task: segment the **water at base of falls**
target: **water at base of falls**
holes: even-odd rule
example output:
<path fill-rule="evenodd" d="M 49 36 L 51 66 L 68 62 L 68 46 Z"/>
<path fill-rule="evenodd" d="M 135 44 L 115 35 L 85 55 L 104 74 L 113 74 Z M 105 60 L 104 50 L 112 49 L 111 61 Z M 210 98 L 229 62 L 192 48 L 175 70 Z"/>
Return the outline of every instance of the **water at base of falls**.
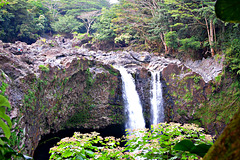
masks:
<path fill-rule="evenodd" d="M 164 122 L 164 111 L 163 104 L 162 89 L 162 85 L 160 79 L 160 72 L 153 72 L 152 70 L 151 75 L 152 78 L 151 83 L 151 124 L 156 124 Z"/>
<path fill-rule="evenodd" d="M 145 128 L 145 121 L 143 115 L 142 108 L 141 104 L 140 99 L 136 90 L 136 86 L 135 85 L 134 80 L 131 74 L 129 74 L 125 68 L 121 67 L 122 68 L 118 68 L 118 69 L 120 72 L 122 78 L 123 88 L 123 96 L 125 107 L 125 111 L 128 119 L 126 125 L 125 124 L 126 129 L 136 129 Z"/>

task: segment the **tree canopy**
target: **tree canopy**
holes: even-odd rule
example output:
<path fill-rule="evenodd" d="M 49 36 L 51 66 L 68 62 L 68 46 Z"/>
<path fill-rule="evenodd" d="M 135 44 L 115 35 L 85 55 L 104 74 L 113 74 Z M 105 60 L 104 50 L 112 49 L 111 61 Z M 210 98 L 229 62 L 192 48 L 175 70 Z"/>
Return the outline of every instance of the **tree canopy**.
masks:
<path fill-rule="evenodd" d="M 89 28 L 89 24 L 93 24 L 88 22 L 89 18 L 85 18 L 79 19 L 78 16 L 94 11 L 100 11 L 104 7 L 108 8 L 110 5 L 107 0 L 76 0 L 72 1 L 68 0 L 8 0 L 7 3 L 2 2 L 0 6 L 2 6 L 0 9 L 0 36 L 2 41 L 7 42 L 13 42 L 17 40 L 24 41 L 28 43 L 34 42 L 40 36 L 46 34 L 50 34 L 56 32 L 68 34 L 74 31 L 83 32 L 90 32 L 91 26 Z M 92 17 L 92 22 L 96 17 Z M 87 21 L 88 26 L 84 25 Z"/>
<path fill-rule="evenodd" d="M 40 36 L 47 34 L 51 35 L 56 34 L 70 34 L 74 32 L 93 36 L 93 43 L 99 44 L 95 46 L 103 46 L 100 44 L 107 44 L 112 45 L 111 49 L 116 48 L 128 47 L 134 50 L 145 50 L 160 53 L 165 53 L 166 56 L 181 57 L 183 55 L 190 58 L 199 59 L 203 57 L 213 56 L 218 53 L 228 48 L 231 44 L 227 39 L 233 40 L 239 38 L 239 34 L 238 25 L 223 22 L 216 17 L 214 10 L 215 0 L 120 0 L 118 4 L 110 5 L 108 0 L 37 0 L 9 0 L 7 5 L 4 5 L 0 10 L 0 38 L 5 42 L 12 42 L 19 40 L 29 43 L 33 42 Z M 218 17 L 224 19 L 224 13 L 228 14 L 228 8 L 235 7 L 236 12 L 240 10 L 237 8 L 239 2 L 235 0 L 230 3 L 225 0 L 221 0 L 216 3 L 217 7 L 220 3 L 221 8 L 224 12 L 216 10 Z M 229 7 L 225 6 L 227 2 Z"/>

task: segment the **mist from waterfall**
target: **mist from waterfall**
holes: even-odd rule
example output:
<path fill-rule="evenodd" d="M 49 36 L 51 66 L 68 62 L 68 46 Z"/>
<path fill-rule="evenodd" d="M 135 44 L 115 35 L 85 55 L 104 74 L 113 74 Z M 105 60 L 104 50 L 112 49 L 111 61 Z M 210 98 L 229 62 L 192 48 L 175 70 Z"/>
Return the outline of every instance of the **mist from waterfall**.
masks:
<path fill-rule="evenodd" d="M 136 129 L 145 128 L 145 121 L 143 115 L 142 107 L 140 99 L 138 94 L 136 90 L 136 85 L 135 87 L 134 79 L 131 74 L 129 74 L 125 68 L 121 67 L 122 68 L 118 68 L 118 69 L 120 72 L 122 80 L 124 105 L 125 105 L 125 112 L 127 116 L 127 123 L 125 124 L 125 128 L 128 129 Z"/>
<path fill-rule="evenodd" d="M 151 124 L 156 124 L 164 122 L 164 113 L 163 102 L 162 89 L 162 85 L 160 79 L 160 72 L 157 72 L 151 71 L 151 104 Z"/>

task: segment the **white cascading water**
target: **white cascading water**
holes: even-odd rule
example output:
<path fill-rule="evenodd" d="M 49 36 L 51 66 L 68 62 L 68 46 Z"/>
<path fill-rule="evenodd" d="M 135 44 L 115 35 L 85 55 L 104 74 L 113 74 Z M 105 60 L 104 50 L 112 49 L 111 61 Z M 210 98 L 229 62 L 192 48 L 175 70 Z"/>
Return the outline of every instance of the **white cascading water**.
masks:
<path fill-rule="evenodd" d="M 151 71 L 151 78 L 152 76 L 151 85 L 151 123 L 155 125 L 159 123 L 165 122 L 164 121 L 164 111 L 163 104 L 162 89 L 162 85 L 160 79 L 160 72 L 155 72 Z"/>
<path fill-rule="evenodd" d="M 126 129 L 138 129 L 145 128 L 145 121 L 143 115 L 142 108 L 139 96 L 136 90 L 136 86 L 135 85 L 134 80 L 131 74 L 129 74 L 125 68 L 121 67 L 122 68 L 118 68 L 118 69 L 120 72 L 122 80 L 123 86 L 123 97 L 125 105 L 125 111 L 128 118 L 126 125 L 125 124 Z"/>

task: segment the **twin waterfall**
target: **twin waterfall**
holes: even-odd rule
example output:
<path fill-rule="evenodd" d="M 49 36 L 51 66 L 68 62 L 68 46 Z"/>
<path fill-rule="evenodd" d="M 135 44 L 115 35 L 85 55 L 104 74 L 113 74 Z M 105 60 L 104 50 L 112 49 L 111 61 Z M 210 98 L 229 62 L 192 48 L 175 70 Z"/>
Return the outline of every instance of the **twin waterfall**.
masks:
<path fill-rule="evenodd" d="M 122 78 L 123 86 L 123 96 L 125 108 L 125 112 L 127 116 L 127 122 L 125 126 L 125 128 L 130 129 L 136 129 L 145 128 L 145 123 L 141 102 L 138 94 L 136 90 L 135 81 L 131 74 L 127 72 L 128 71 L 124 68 L 122 67 L 117 69 L 121 72 L 120 73 Z M 162 88 L 160 80 L 160 72 L 151 72 L 151 79 L 152 77 L 151 84 L 151 124 L 157 124 L 161 122 L 164 122 L 163 101 L 162 94 Z"/>

